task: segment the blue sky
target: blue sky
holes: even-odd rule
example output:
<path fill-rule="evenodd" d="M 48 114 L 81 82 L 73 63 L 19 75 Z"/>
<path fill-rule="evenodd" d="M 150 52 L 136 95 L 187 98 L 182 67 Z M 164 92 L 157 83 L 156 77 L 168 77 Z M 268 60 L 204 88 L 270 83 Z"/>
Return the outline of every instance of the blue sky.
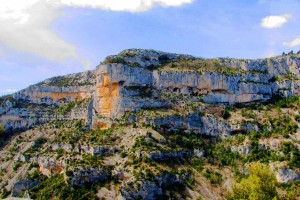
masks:
<path fill-rule="evenodd" d="M 169 52 L 184 53 L 206 58 L 219 57 L 250 58 L 262 58 L 280 54 L 284 51 L 300 51 L 300 0 L 216 0 L 212 1 L 204 0 L 25 0 L 1 0 L 0 13 L 0 96 L 21 89 L 50 77 L 92 69 L 97 65 L 108 55 L 116 54 L 127 48 L 143 48 L 160 50 Z"/>

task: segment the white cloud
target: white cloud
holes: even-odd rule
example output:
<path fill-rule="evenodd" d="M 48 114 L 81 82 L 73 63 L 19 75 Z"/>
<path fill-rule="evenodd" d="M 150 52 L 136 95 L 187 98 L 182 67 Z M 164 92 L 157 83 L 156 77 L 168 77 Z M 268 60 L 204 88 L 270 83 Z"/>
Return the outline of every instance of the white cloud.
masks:
<path fill-rule="evenodd" d="M 289 47 L 293 47 L 298 46 L 300 45 L 300 36 L 297 37 L 291 41 L 289 42 L 285 42 L 282 44 Z"/>
<path fill-rule="evenodd" d="M 261 24 L 262 27 L 270 29 L 280 28 L 281 27 L 286 23 L 288 22 L 288 20 L 293 16 L 290 14 L 283 14 L 285 15 L 276 16 L 272 16 L 264 17 L 266 18 L 262 19 Z"/>
<path fill-rule="evenodd" d="M 120 11 L 139 12 L 146 11 L 154 7 L 154 6 L 173 7 L 181 6 L 188 3 L 192 3 L 194 1 L 192 0 L 75 0 L 56 0 L 60 3 L 64 5 L 78 7 L 86 7 L 97 8 L 107 10 L 116 11 Z"/>
<path fill-rule="evenodd" d="M 0 43 L 8 47 L 20 51 L 29 53 L 40 56 L 52 61 L 60 62 L 69 58 L 76 58 L 77 56 L 76 48 L 71 44 L 58 37 L 50 28 L 51 23 L 62 14 L 56 9 L 59 7 L 44 0 L 28 0 L 24 1 L 14 0 L 2 0 L 0 6 Z"/>
<path fill-rule="evenodd" d="M 64 40 L 51 30 L 50 26 L 54 20 L 58 18 L 62 14 L 59 8 L 66 7 L 71 7 L 94 8 L 113 11 L 140 12 L 148 10 L 156 6 L 171 7 L 180 6 L 191 2 L 194 0 L 1 0 L 0 7 L 0 43 L 8 47 L 16 50 L 33 54 L 47 59 L 52 61 L 61 62 L 67 59 L 76 59 L 86 68 L 90 68 L 88 62 L 79 57 L 75 46 Z"/>

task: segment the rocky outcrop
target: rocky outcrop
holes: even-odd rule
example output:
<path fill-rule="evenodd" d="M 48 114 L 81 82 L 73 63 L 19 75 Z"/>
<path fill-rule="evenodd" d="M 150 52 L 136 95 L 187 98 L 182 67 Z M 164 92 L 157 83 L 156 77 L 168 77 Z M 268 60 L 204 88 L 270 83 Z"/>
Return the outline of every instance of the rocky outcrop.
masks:
<path fill-rule="evenodd" d="M 177 188 L 184 187 L 183 184 L 183 180 L 180 179 L 179 175 L 174 175 L 169 173 L 165 173 L 159 177 L 157 177 L 155 181 L 159 187 L 163 189 L 170 188 L 174 189 Z"/>
<path fill-rule="evenodd" d="M 231 151 L 235 153 L 239 153 L 241 155 L 246 155 L 250 153 L 252 148 L 253 147 L 245 145 L 242 145 L 238 146 L 233 146 L 231 147 Z"/>
<path fill-rule="evenodd" d="M 147 119 L 146 123 L 157 127 L 163 127 L 165 130 L 170 131 L 175 131 L 175 132 L 181 129 L 184 129 L 195 133 L 204 134 L 212 136 L 217 136 L 217 135 L 221 136 L 221 137 L 230 135 L 231 133 L 234 129 L 224 122 L 217 119 L 211 116 L 201 116 L 201 114 L 197 113 L 190 113 L 192 114 L 184 115 L 174 115 L 165 117 L 161 117 L 157 116 L 156 118 L 152 119 Z"/>
<path fill-rule="evenodd" d="M 280 56 L 275 58 L 256 60 L 216 59 L 210 64 L 218 70 L 213 71 L 209 68 L 204 67 L 202 71 L 196 69 L 203 67 L 200 63 L 194 68 L 186 69 L 184 62 L 205 61 L 205 60 L 186 55 L 173 54 L 150 50 L 132 49 L 126 50 L 115 56 L 109 57 L 93 71 L 53 78 L 27 88 L 12 95 L 10 99 L 1 103 L 0 110 L 0 123 L 4 124 L 6 130 L 15 129 L 29 128 L 39 123 L 43 123 L 55 119 L 85 119 L 88 128 L 109 128 L 115 123 L 115 119 L 120 119 L 128 112 L 137 112 L 143 109 L 153 109 L 170 108 L 172 103 L 170 98 L 162 98 L 163 94 L 188 96 L 193 102 L 196 97 L 206 103 L 223 103 L 227 104 L 244 103 L 269 100 L 275 95 L 291 96 L 300 94 L 300 58 L 299 54 Z M 195 116 L 186 116 L 184 124 L 181 117 L 171 123 L 181 124 L 198 132 L 204 132 L 211 135 L 226 134 L 231 130 L 225 125 L 209 117 L 201 119 L 203 123 L 194 123 Z M 72 102 L 78 102 L 84 99 L 90 99 L 89 104 L 80 110 L 73 111 L 66 116 L 58 116 L 52 112 L 53 108 L 62 105 Z M 171 119 L 163 118 L 152 122 L 156 124 L 163 124 Z M 179 63 L 176 69 L 172 68 L 172 63 Z M 26 107 L 20 106 L 20 102 L 29 105 Z M 215 62 L 217 66 L 213 66 Z"/>
<path fill-rule="evenodd" d="M 168 197 L 164 195 L 164 190 L 178 190 L 176 189 L 183 191 L 184 186 L 183 182 L 185 181 L 178 176 L 180 175 L 174 175 L 169 173 L 165 173 L 161 175 L 154 178 L 154 180 L 142 180 L 135 182 L 137 183 L 129 182 L 127 183 L 120 188 L 121 194 L 123 198 L 124 199 L 128 200 L 135 199 L 145 199 L 149 200 L 156 199 L 165 199 Z M 184 177 L 187 178 L 188 180 L 188 177 Z"/>
<path fill-rule="evenodd" d="M 40 172 L 44 175 L 48 177 L 49 177 L 54 174 L 58 174 L 62 172 L 64 168 L 65 165 L 66 164 L 53 158 L 43 157 L 39 157 L 37 161 L 38 161 L 39 169 Z"/>
<path fill-rule="evenodd" d="M 19 154 L 14 157 L 14 161 L 25 162 L 29 160 L 29 157 L 21 154 Z"/>
<path fill-rule="evenodd" d="M 87 153 L 87 154 L 96 155 L 102 155 L 106 153 L 113 153 L 117 151 L 115 150 L 113 150 L 108 148 L 97 146 L 93 146 L 81 145 L 80 147 L 81 151 Z"/>
<path fill-rule="evenodd" d="M 192 155 L 192 153 L 188 151 L 171 152 L 166 152 L 154 151 L 156 152 L 151 152 L 147 155 L 149 159 L 156 161 L 166 161 L 174 159 L 186 158 Z"/>
<path fill-rule="evenodd" d="M 110 180 L 110 172 L 106 169 L 99 168 L 95 169 L 91 168 L 92 169 L 86 169 L 82 170 L 74 171 L 70 181 L 72 185 L 80 186 L 81 187 L 87 184 L 97 183 L 107 181 L 109 178 Z"/>
<path fill-rule="evenodd" d="M 139 186 L 140 187 L 136 189 L 129 184 L 131 183 L 128 183 L 120 188 L 121 194 L 123 199 L 129 200 L 140 199 L 152 200 L 159 199 L 163 197 L 163 190 L 154 183 L 149 181 L 143 180 L 142 181 L 138 181 L 137 183 Z"/>
<path fill-rule="evenodd" d="M 94 90 L 95 80 L 95 72 L 93 71 L 86 72 L 57 77 L 52 78 L 44 81 L 35 85 L 29 87 L 14 94 L 13 93 L 13 98 L 17 100 L 23 100 L 31 103 L 44 104 L 50 105 L 67 103 L 73 101 L 79 101 L 86 98 L 90 98 Z"/>
<path fill-rule="evenodd" d="M 300 174 L 296 174 L 292 169 L 279 169 L 277 173 L 276 171 L 276 177 L 278 182 L 281 183 L 288 183 L 296 180 L 300 180 Z"/>
<path fill-rule="evenodd" d="M 204 152 L 197 149 L 195 149 L 194 148 L 193 153 L 196 157 L 200 158 L 204 157 L 205 153 L 204 155 Z"/>
<path fill-rule="evenodd" d="M 19 181 L 14 184 L 11 195 L 13 197 L 17 197 L 24 193 L 26 191 L 31 189 L 39 184 L 38 182 L 33 181 L 29 179 L 23 179 Z"/>
<path fill-rule="evenodd" d="M 55 143 L 51 145 L 52 149 L 53 150 L 57 150 L 61 149 L 68 152 L 74 151 L 72 150 L 74 149 L 73 146 L 70 144 Z"/>

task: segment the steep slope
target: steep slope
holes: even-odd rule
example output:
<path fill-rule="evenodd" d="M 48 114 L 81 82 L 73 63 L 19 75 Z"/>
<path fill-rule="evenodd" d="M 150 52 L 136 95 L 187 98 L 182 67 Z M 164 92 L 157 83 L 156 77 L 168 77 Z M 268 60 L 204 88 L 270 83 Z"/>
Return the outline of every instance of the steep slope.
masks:
<path fill-rule="evenodd" d="M 0 166 L 0 185 L 2 197 L 6 197 L 12 191 L 12 196 L 21 196 L 28 192 L 31 198 L 38 199 L 219 199 L 229 198 L 234 183 L 248 177 L 247 167 L 256 162 L 262 162 L 271 169 L 276 183 L 276 193 L 278 199 L 296 199 L 300 197 L 300 164 L 299 160 L 300 152 L 300 54 L 294 54 L 259 60 L 241 60 L 225 58 L 211 59 L 196 58 L 188 55 L 180 55 L 149 50 L 129 49 L 117 55 L 108 57 L 95 70 L 77 74 L 51 78 L 14 94 L 1 98 L 0 120 L 6 131 L 1 135 Z"/>
<path fill-rule="evenodd" d="M 123 51 L 118 55 L 109 57 L 93 71 L 50 79 L 25 89 L 11 96 L 2 98 L 0 112 L 0 122 L 4 124 L 6 130 L 28 128 L 38 123 L 58 118 L 62 119 L 65 117 L 54 115 L 46 110 L 60 105 L 90 99 L 90 105 L 86 112 L 73 113 L 72 118 L 86 119 L 89 127 L 107 128 L 116 123 L 113 119 L 118 119 L 128 112 L 136 112 L 142 109 L 161 108 L 170 108 L 175 103 L 171 101 L 170 97 L 183 96 L 187 102 L 222 103 L 228 104 L 245 103 L 270 100 L 275 95 L 281 95 L 288 97 L 300 94 L 299 68 L 300 64 L 300 55 L 296 54 L 261 60 L 214 59 L 206 60 L 186 55 L 173 54 L 148 50 L 131 49 Z M 38 113 L 29 109 L 30 105 L 44 105 L 45 109 L 39 109 Z M 22 106 L 13 106 L 21 102 Z"/>

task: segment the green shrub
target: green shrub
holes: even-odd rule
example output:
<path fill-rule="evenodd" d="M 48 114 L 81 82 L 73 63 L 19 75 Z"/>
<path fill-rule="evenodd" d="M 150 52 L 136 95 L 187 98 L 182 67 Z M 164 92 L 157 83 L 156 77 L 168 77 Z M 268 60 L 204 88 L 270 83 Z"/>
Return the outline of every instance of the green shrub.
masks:
<path fill-rule="evenodd" d="M 243 108 L 241 112 L 242 116 L 246 118 L 251 118 L 255 119 L 256 116 L 253 110 L 245 108 Z"/>
<path fill-rule="evenodd" d="M 231 117 L 231 115 L 229 111 L 225 109 L 226 110 L 222 110 L 221 113 L 222 117 L 225 119 L 227 119 Z"/>
<path fill-rule="evenodd" d="M 115 63 L 127 64 L 126 63 L 126 62 L 123 58 L 119 57 L 107 57 L 104 62 L 104 64 Z"/>
<path fill-rule="evenodd" d="M 123 150 L 120 154 L 121 157 L 123 158 L 127 157 L 127 153 L 124 151 Z"/>
<path fill-rule="evenodd" d="M 248 169 L 249 173 L 248 177 L 242 179 L 241 182 L 234 185 L 233 186 L 232 194 L 230 199 L 260 199 L 271 200 L 276 198 L 277 196 L 276 183 L 277 185 L 276 179 L 274 175 L 267 165 L 262 164 L 258 163 L 253 163 Z"/>
<path fill-rule="evenodd" d="M 204 172 L 204 176 L 213 184 L 217 184 L 221 183 L 222 179 L 222 175 L 220 173 L 213 171 L 212 171 L 208 169 Z"/>
<path fill-rule="evenodd" d="M 18 163 L 17 161 L 13 167 L 13 170 L 16 171 L 22 164 L 22 163 L 18 161 Z"/>
<path fill-rule="evenodd" d="M 200 173 L 203 169 L 205 164 L 204 163 L 203 159 L 195 158 L 194 157 L 191 161 L 191 163 L 194 169 L 198 171 Z"/>
<path fill-rule="evenodd" d="M 211 164 L 217 164 L 221 166 L 232 165 L 234 166 L 239 157 L 240 156 L 236 153 L 231 152 L 231 148 L 226 146 L 222 143 L 217 143 L 219 144 L 214 144 L 210 146 L 207 146 L 205 150 L 206 150 L 205 154 Z"/>
<path fill-rule="evenodd" d="M 138 55 L 135 53 L 130 53 L 126 52 L 128 53 L 120 53 L 119 56 L 122 57 L 127 57 L 132 58 Z"/>
<path fill-rule="evenodd" d="M 300 122 L 300 115 L 295 115 L 295 120 L 298 122 Z"/>
<path fill-rule="evenodd" d="M 95 186 L 93 185 L 88 185 L 81 188 L 74 188 L 70 185 L 66 183 L 63 177 L 63 175 L 55 175 L 47 179 L 40 184 L 29 191 L 30 197 L 34 199 L 40 200 L 45 199 L 74 199 L 78 200 L 89 199 L 97 199 L 96 195 L 97 191 Z"/>
<path fill-rule="evenodd" d="M 300 155 L 300 151 L 293 143 L 289 142 L 283 142 L 282 147 L 280 149 L 285 155 L 285 159 L 288 160 L 288 163 L 290 167 L 294 167 L 299 168 L 300 166 L 300 159 L 299 161 Z"/>

